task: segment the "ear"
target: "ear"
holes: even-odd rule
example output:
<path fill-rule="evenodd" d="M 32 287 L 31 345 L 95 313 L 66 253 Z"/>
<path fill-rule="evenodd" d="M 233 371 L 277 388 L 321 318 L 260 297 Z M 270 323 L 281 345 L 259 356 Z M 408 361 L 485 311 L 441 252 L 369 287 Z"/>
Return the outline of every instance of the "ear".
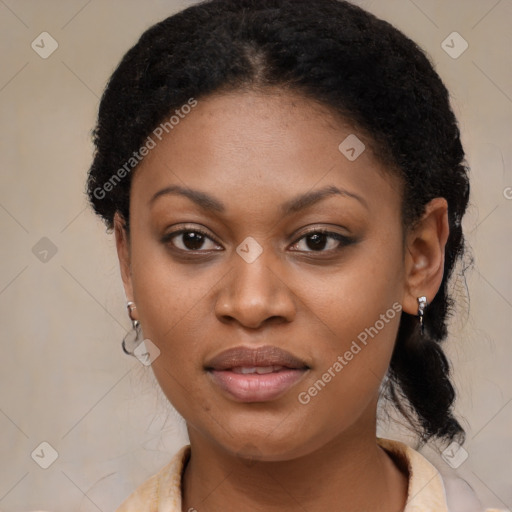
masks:
<path fill-rule="evenodd" d="M 416 223 L 407 235 L 406 240 L 405 263 L 405 287 L 402 305 L 405 312 L 414 315 L 418 315 L 418 306 L 417 297 L 426 296 L 428 303 L 432 302 L 440 287 L 444 273 L 445 247 L 449 236 L 448 205 L 445 198 L 439 197 L 433 199 L 427 204 L 425 212 L 421 219 Z"/>
<path fill-rule="evenodd" d="M 134 301 L 131 273 L 130 242 L 126 227 L 125 220 L 117 211 L 114 216 L 114 228 L 117 252 L 120 266 L 120 270 L 126 297 L 128 301 Z M 134 310 L 134 319 L 136 316 L 136 310 Z"/>

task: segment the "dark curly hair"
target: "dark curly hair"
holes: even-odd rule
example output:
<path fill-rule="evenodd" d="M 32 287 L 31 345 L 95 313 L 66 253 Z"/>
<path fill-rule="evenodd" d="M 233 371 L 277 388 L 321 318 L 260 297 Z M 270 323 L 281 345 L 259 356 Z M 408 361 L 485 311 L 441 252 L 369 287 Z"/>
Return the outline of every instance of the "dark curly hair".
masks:
<path fill-rule="evenodd" d="M 417 45 L 390 24 L 346 1 L 323 0 L 210 0 L 192 6 L 150 27 L 126 54 L 111 77 L 102 97 L 94 139 L 96 150 L 87 183 L 88 198 L 94 209 L 112 230 L 114 213 L 119 211 L 129 235 L 129 195 L 132 172 L 112 184 L 112 177 L 133 155 L 157 126 L 173 112 L 189 102 L 215 92 L 274 86 L 298 93 L 324 105 L 350 122 L 368 136 L 378 156 L 403 181 L 402 228 L 411 228 L 424 212 L 426 204 L 436 196 L 447 199 L 450 234 L 445 250 L 444 276 L 439 291 L 425 310 L 425 335 L 419 335 L 417 316 L 402 312 L 396 343 L 386 381 L 387 396 L 414 427 L 422 444 L 433 437 L 464 442 L 465 432 L 452 413 L 455 394 L 450 378 L 450 366 L 440 345 L 447 335 L 447 319 L 454 304 L 446 288 L 455 264 L 464 254 L 464 239 L 461 224 L 469 199 L 469 182 L 457 122 L 450 106 L 448 91 L 425 54 Z"/>

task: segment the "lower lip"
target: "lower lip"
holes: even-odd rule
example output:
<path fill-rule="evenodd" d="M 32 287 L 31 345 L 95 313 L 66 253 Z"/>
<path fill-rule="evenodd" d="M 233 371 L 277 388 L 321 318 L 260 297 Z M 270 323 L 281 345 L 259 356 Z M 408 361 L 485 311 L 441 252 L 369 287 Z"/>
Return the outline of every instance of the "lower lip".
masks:
<path fill-rule="evenodd" d="M 282 371 L 264 374 L 245 374 L 235 373 L 229 370 L 210 370 L 208 373 L 216 384 L 238 401 L 247 402 L 263 402 L 272 400 L 277 398 L 283 394 L 302 379 L 307 371 L 306 369 L 288 369 Z"/>

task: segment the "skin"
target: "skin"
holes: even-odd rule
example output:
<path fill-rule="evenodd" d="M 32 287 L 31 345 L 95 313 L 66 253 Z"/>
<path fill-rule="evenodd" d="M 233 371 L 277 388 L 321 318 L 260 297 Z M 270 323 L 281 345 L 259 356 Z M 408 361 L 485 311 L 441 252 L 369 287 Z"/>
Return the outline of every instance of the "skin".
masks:
<path fill-rule="evenodd" d="M 151 366 L 166 396 L 186 421 L 193 452 L 183 477 L 183 510 L 319 511 L 326 510 L 399 512 L 405 507 L 408 479 L 375 440 L 378 389 L 388 368 L 398 328 L 399 313 L 306 405 L 299 403 L 298 394 L 309 389 L 365 329 L 369 328 L 397 301 L 407 313 L 417 315 L 417 296 L 425 295 L 430 303 L 441 285 L 448 228 L 446 199 L 437 198 L 430 202 L 421 221 L 403 237 L 400 220 L 402 186 L 371 151 L 371 141 L 321 105 L 289 92 L 271 90 L 224 93 L 199 99 L 198 104 L 146 157 L 133 176 L 130 197 L 130 233 L 128 237 L 119 214 L 115 218 L 116 242 L 126 297 L 138 305 L 133 314 L 141 323 L 144 333 L 162 352 Z M 238 403 L 214 385 L 204 369 L 205 362 L 225 349 L 243 345 L 250 347 L 273 345 L 286 349 L 311 367 L 301 381 L 277 399 L 261 403 Z M 298 195 L 330 185 L 358 194 L 366 205 L 350 196 L 332 195 L 284 218 L 279 206 Z M 153 194 L 171 185 L 181 185 L 205 192 L 225 204 L 225 213 L 204 211 L 186 196 L 162 195 L 149 206 Z M 319 248 L 303 235 L 311 228 L 325 228 L 354 239 L 348 246 L 328 237 Z M 366 150 L 352 163 L 338 149 L 338 144 L 353 132 L 366 144 Z M 163 243 L 162 236 L 185 226 L 191 231 L 200 227 L 211 237 L 194 246 L 180 235 Z M 249 264 L 235 250 L 248 235 L 257 241 L 264 252 Z"/>

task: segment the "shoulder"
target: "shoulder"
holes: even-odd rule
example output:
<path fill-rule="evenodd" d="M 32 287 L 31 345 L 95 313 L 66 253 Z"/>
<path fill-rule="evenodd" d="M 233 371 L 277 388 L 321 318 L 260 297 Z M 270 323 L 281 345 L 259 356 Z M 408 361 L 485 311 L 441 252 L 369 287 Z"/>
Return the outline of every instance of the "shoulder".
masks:
<path fill-rule="evenodd" d="M 435 466 L 420 453 L 404 443 L 387 439 L 377 438 L 378 444 L 390 454 L 400 468 L 406 467 L 409 474 L 409 482 L 407 502 L 404 512 L 415 512 L 419 510 L 434 510 L 438 512 L 504 512 L 497 509 L 485 509 L 469 484 L 463 478 L 442 476 Z"/>
<path fill-rule="evenodd" d="M 442 478 L 440 474 L 434 466 L 422 455 L 406 444 L 398 441 L 387 439 L 377 438 L 378 443 L 390 456 L 401 470 L 407 472 L 409 480 L 407 500 L 404 512 L 414 512 L 426 510 L 434 510 L 437 512 L 451 512 L 448 507 L 445 491 Z"/>
<path fill-rule="evenodd" d="M 181 479 L 184 468 L 188 460 L 190 453 L 190 445 L 185 445 L 175 454 L 169 463 L 135 490 L 116 510 L 116 512 L 181 512 Z"/>
<path fill-rule="evenodd" d="M 157 491 L 158 487 L 157 483 L 159 474 L 158 474 L 151 477 L 127 498 L 115 512 L 156 512 L 158 509 L 158 495 Z"/>
<path fill-rule="evenodd" d="M 509 512 L 502 509 L 490 508 L 484 508 L 481 502 L 468 482 L 462 478 L 456 477 L 451 477 L 443 476 L 443 482 L 445 487 L 449 508 L 449 512 Z"/>

